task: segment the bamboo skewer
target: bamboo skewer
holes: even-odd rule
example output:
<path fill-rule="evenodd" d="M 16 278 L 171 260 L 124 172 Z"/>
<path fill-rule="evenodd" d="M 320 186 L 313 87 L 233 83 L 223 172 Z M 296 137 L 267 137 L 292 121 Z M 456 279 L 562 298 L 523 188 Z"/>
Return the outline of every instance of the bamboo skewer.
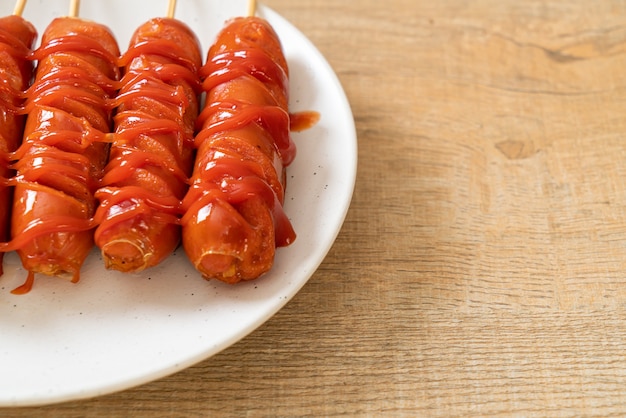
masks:
<path fill-rule="evenodd" d="M 26 0 L 18 0 L 15 5 L 13 13 L 13 15 L 17 16 L 21 16 L 22 15 L 26 4 Z"/>
<path fill-rule="evenodd" d="M 248 16 L 254 16 L 256 12 L 257 1 L 255 0 L 249 0 L 248 3 Z"/>
<path fill-rule="evenodd" d="M 175 14 L 175 12 L 177 1 L 175 0 L 169 0 L 168 10 L 167 15 L 168 18 L 173 18 Z"/>
<path fill-rule="evenodd" d="M 79 13 L 80 0 L 71 0 L 70 5 L 69 13 L 69 17 L 77 17 Z"/>

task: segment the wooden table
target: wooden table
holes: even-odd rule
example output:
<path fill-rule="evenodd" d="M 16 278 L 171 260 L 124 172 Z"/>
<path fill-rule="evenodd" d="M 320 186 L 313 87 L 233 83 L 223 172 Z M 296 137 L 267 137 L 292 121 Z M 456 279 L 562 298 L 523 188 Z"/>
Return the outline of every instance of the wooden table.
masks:
<path fill-rule="evenodd" d="M 474 416 L 626 416 L 626 34 L 626 3 L 606 0 L 485 0 L 470 2 L 459 0 L 264 0 L 266 4 L 295 24 L 324 54 L 338 74 L 352 106 L 359 136 L 359 173 L 352 205 L 341 233 L 325 261 L 304 288 L 283 310 L 250 336 L 217 355 L 175 375 L 129 390 L 95 399 L 36 408 L 4 409 L 0 415 L 63 417 L 93 416 L 176 417 L 219 415 L 234 416 Z"/>

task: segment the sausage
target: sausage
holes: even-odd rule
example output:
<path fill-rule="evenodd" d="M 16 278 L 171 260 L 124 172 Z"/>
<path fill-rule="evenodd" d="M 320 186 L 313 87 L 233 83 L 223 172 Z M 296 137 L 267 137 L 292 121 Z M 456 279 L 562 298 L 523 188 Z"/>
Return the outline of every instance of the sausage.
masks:
<path fill-rule="evenodd" d="M 22 144 L 14 154 L 16 175 L 11 181 L 15 187 L 12 212 L 11 231 L 12 241 L 0 247 L 3 251 L 16 250 L 28 275 L 25 284 L 12 292 L 23 293 L 31 288 L 35 273 L 67 278 L 74 282 L 79 280 L 81 266 L 93 247 L 93 217 L 96 206 L 94 193 L 99 184 L 108 156 L 107 134 L 112 128 L 112 101 L 118 88 L 119 70 L 117 63 L 119 52 L 116 40 L 108 28 L 95 22 L 68 17 L 54 19 L 43 33 L 40 47 L 30 56 L 38 63 L 33 83 L 27 92 L 24 110 L 28 115 Z"/>
<path fill-rule="evenodd" d="M 197 154 L 189 190 L 183 201 L 182 241 L 186 254 L 205 279 L 216 279 L 229 283 L 255 279 L 270 270 L 273 265 L 276 247 L 286 246 L 294 241 L 296 234 L 283 209 L 285 181 L 285 169 L 295 158 L 295 146 L 290 136 L 290 116 L 288 112 L 288 69 L 279 38 L 268 22 L 258 17 L 239 17 L 227 22 L 208 52 L 206 65 L 200 71 L 206 98 L 206 104 L 198 119 L 199 132 L 195 139 Z"/>
<path fill-rule="evenodd" d="M 13 190 L 6 181 L 13 175 L 13 171 L 9 166 L 9 153 L 15 151 L 22 141 L 24 126 L 25 116 L 19 113 L 24 100 L 22 93 L 29 87 L 33 74 L 33 62 L 28 58 L 37 36 L 36 30 L 32 24 L 19 16 L 12 15 L 0 18 L 0 72 L 0 104 L 0 177 L 4 180 L 0 187 L 0 241 L 5 241 L 9 239 L 10 231 L 10 214 L 12 203 Z M 2 259 L 4 253 L 0 253 L 0 276 L 3 271 Z"/>
<path fill-rule="evenodd" d="M 137 272 L 156 265 L 173 252 L 180 242 L 180 203 L 188 188 L 188 180 L 193 166 L 195 122 L 198 114 L 198 98 L 201 88 L 198 71 L 202 63 L 200 44 L 194 33 L 182 22 L 169 18 L 155 18 L 141 25 L 132 36 L 129 48 L 119 62 L 127 68 L 116 103 L 115 136 L 102 184 L 96 195 L 100 202 L 95 218 L 99 225 L 95 232 L 95 243 L 100 248 L 106 268 L 127 272 Z"/>

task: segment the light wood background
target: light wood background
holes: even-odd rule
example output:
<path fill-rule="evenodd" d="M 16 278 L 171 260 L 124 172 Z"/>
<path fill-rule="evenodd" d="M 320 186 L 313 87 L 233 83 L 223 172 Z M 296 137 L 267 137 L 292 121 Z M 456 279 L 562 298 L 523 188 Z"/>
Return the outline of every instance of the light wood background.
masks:
<path fill-rule="evenodd" d="M 314 42 L 335 69 L 351 102 L 359 136 L 359 173 L 352 205 L 344 227 L 326 260 L 304 288 L 282 311 L 244 340 L 196 366 L 158 381 L 97 399 L 42 407 L 0 410 L 0 416 L 96 417 L 281 416 L 438 416 L 443 417 L 626 416 L 626 68 L 626 2 L 603 0 L 385 0 L 264 0 L 266 4 L 293 23 Z"/>

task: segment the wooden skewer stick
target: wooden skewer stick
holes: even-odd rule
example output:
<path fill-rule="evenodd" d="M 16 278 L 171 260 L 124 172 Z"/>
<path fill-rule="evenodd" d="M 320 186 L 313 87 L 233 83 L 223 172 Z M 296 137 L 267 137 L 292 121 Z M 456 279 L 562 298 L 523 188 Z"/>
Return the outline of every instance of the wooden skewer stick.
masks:
<path fill-rule="evenodd" d="M 13 13 L 13 15 L 20 16 L 21 16 L 24 10 L 26 2 L 26 0 L 18 0 L 15 5 Z"/>
<path fill-rule="evenodd" d="M 248 3 L 248 16 L 254 16 L 256 12 L 257 1 L 255 0 L 249 0 Z"/>
<path fill-rule="evenodd" d="M 173 18 L 175 14 L 175 12 L 177 1 L 175 0 L 169 0 L 169 3 L 167 17 L 169 18 Z"/>
<path fill-rule="evenodd" d="M 79 13 L 80 0 L 71 0 L 70 4 L 69 15 L 71 17 L 77 17 Z"/>

